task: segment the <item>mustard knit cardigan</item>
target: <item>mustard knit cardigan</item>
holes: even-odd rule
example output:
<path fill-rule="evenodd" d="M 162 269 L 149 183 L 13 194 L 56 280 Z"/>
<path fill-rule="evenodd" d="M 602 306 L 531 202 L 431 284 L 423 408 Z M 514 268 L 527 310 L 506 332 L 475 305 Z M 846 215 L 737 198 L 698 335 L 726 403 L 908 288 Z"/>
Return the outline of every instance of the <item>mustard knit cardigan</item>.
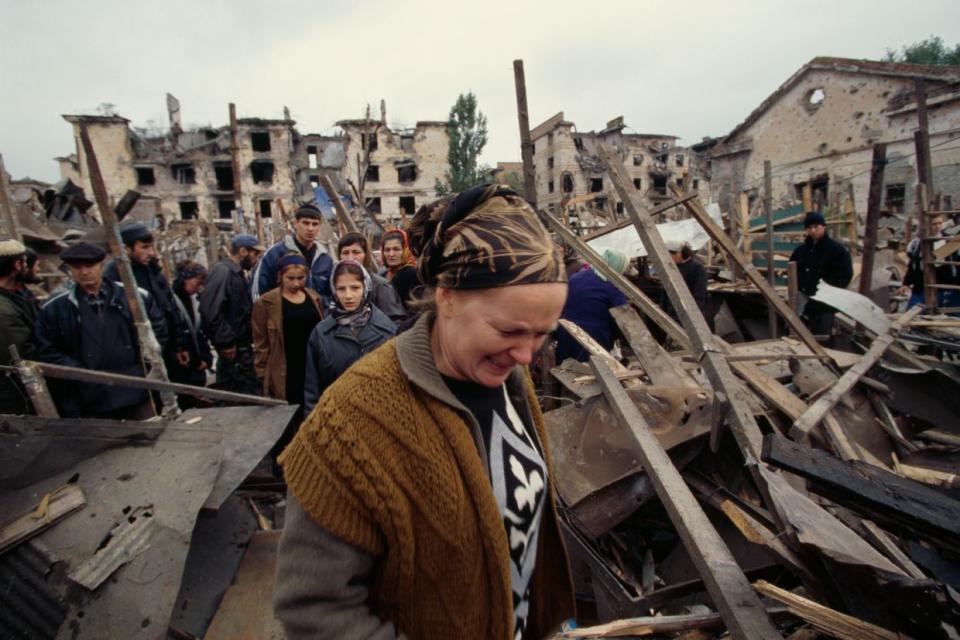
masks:
<path fill-rule="evenodd" d="M 400 367 L 395 338 L 354 365 L 329 388 L 281 458 L 288 486 L 310 517 L 322 528 L 378 560 L 370 591 L 372 612 L 391 622 L 409 638 L 513 639 L 513 614 L 508 541 L 491 485 L 468 426 L 453 408 L 410 382 Z M 536 569 L 530 592 L 529 638 L 540 638 L 574 614 L 571 580 L 557 519 L 552 487 L 541 527 Z M 540 442 L 546 443 L 543 419 L 528 375 L 524 375 L 527 399 Z M 549 454 L 543 451 L 549 469 Z"/>

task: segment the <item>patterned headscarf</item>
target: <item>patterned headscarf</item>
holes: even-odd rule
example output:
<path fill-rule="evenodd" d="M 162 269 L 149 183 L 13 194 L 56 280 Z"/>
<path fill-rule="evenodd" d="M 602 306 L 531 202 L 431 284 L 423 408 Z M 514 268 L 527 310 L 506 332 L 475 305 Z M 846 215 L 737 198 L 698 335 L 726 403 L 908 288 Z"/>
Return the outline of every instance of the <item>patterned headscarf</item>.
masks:
<path fill-rule="evenodd" d="M 370 301 L 372 285 L 371 277 L 361 263 L 351 259 L 338 262 L 334 267 L 331 276 L 332 300 L 331 313 L 339 325 L 349 325 L 353 327 L 362 327 L 368 322 L 372 312 L 372 307 Z M 351 311 L 346 310 L 341 304 L 336 294 L 336 284 L 338 276 L 343 272 L 348 265 L 359 269 L 362 274 L 363 292 L 363 297 L 357 308 Z"/>
<path fill-rule="evenodd" d="M 434 215 L 423 224 L 423 242 L 418 274 L 423 284 L 454 289 L 477 289 L 524 284 L 563 282 L 567 281 L 562 255 L 528 203 L 512 190 L 502 186 L 486 184 L 464 191 L 453 199 L 440 216 Z"/>

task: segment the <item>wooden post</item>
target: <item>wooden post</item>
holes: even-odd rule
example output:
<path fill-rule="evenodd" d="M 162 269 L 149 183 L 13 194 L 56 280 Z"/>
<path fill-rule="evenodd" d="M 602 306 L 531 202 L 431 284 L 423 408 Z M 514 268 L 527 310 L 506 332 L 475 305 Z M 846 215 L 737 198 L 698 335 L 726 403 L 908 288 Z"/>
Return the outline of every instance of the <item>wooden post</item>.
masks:
<path fill-rule="evenodd" d="M 718 344 L 703 315 L 696 304 L 677 267 L 671 258 L 651 216 L 635 202 L 635 192 L 627 188 L 628 180 L 622 163 L 604 144 L 599 147 L 600 158 L 605 163 L 607 172 L 640 236 L 649 258 L 655 265 L 672 304 L 683 325 L 693 356 L 701 362 L 715 392 L 724 392 L 730 404 L 728 415 L 731 431 L 744 457 L 745 463 L 752 468 L 757 464 L 761 447 L 761 434 L 750 407 L 742 393 L 742 389 L 723 356 L 724 346 Z M 720 229 L 720 235 L 728 244 L 730 240 Z M 706 216 L 711 228 L 716 229 L 715 223 Z M 690 212 L 691 201 L 684 204 Z"/>
<path fill-rule="evenodd" d="M 770 160 L 765 160 L 764 165 L 764 207 L 766 226 L 766 242 L 767 278 L 771 288 L 775 288 L 776 282 L 774 260 L 774 249 L 772 195 L 772 170 Z M 773 307 L 768 307 L 768 321 L 769 331 L 772 339 L 778 339 L 776 313 Z"/>
<path fill-rule="evenodd" d="M 161 348 L 154 333 L 136 283 L 129 257 L 123 247 L 117 217 L 109 203 L 109 199 L 92 143 L 85 123 L 80 123 L 80 137 L 91 185 L 113 257 L 116 262 L 132 317 L 137 331 L 141 360 L 148 369 L 145 374 L 152 379 L 164 381 L 169 380 L 161 352 Z M 161 395 L 164 415 L 171 416 L 176 415 L 179 411 L 174 393 L 164 391 Z"/>
<path fill-rule="evenodd" d="M 918 182 L 927 185 L 928 196 L 924 203 L 924 208 L 927 212 L 933 208 L 930 196 L 936 192 L 932 174 L 932 166 L 929 135 L 929 129 L 925 82 L 919 78 L 915 83 L 915 98 L 917 107 L 918 129 L 915 133 L 915 141 Z"/>
<path fill-rule="evenodd" d="M 812 186 L 809 180 L 803 185 L 802 190 L 802 199 L 803 207 L 805 212 L 809 212 L 813 210 L 814 206 L 812 195 Z"/>
<path fill-rule="evenodd" d="M 922 182 L 917 185 L 917 202 L 918 234 L 920 245 L 923 271 L 924 303 L 928 313 L 933 313 L 937 306 L 937 291 L 934 286 L 936 284 L 935 257 L 933 250 L 933 237 L 931 236 L 929 214 L 927 207 L 928 198 L 927 185 Z"/>
<path fill-rule="evenodd" d="M 800 315 L 799 302 L 798 273 L 798 266 L 796 261 L 790 261 L 788 264 L 787 278 L 788 294 L 788 305 L 795 314 Z M 791 337 L 797 335 L 791 326 L 790 333 Z"/>
<path fill-rule="evenodd" d="M 0 154 L 0 212 L 6 232 L 10 238 L 22 241 L 18 223 L 15 211 L 9 196 L 5 167 L 2 154 Z"/>
<path fill-rule="evenodd" d="M 876 143 L 873 148 L 873 152 L 867 208 L 866 227 L 865 227 L 861 270 L 859 286 L 859 293 L 868 297 L 872 297 L 872 274 L 874 269 L 878 224 L 880 214 L 882 190 L 886 160 L 886 143 Z"/>
<path fill-rule="evenodd" d="M 857 255 L 860 251 L 859 239 L 857 229 L 857 221 L 853 183 L 849 181 L 848 186 L 848 193 L 847 197 L 844 201 L 845 212 L 847 216 L 848 236 L 851 242 L 850 247 L 851 255 Z"/>
<path fill-rule="evenodd" d="M 637 451 L 644 468 L 700 575 L 713 602 L 733 637 L 744 639 L 778 639 L 782 637 L 767 615 L 756 594 L 734 558 L 720 537 L 645 420 L 612 371 L 601 358 L 591 355 L 590 364 L 613 412 L 639 445 Z"/>
<path fill-rule="evenodd" d="M 357 225 L 350 216 L 339 196 L 329 176 L 325 175 L 319 176 L 320 186 L 323 188 L 331 202 L 337 215 L 338 220 L 348 232 L 359 232 Z"/>
<path fill-rule="evenodd" d="M 526 92 L 524 71 L 522 59 L 513 61 L 514 71 L 522 156 L 525 194 L 526 198 L 536 211 L 537 206 L 536 177 L 533 162 L 533 144 L 530 137 L 529 115 Z"/>

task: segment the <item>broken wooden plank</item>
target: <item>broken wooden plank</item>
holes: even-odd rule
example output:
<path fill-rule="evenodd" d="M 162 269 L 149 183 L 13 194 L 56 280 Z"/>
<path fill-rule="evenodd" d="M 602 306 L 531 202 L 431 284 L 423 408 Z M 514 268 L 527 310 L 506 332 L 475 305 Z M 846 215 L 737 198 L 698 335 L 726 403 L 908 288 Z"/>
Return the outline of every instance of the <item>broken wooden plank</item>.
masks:
<path fill-rule="evenodd" d="M 655 385 L 664 386 L 699 386 L 687 372 L 679 361 L 662 347 L 655 339 L 642 319 L 629 304 L 610 309 L 610 313 L 639 360 L 640 364 Z"/>
<path fill-rule="evenodd" d="M 724 622 L 719 613 L 710 613 L 699 614 L 665 615 L 630 618 L 612 621 L 604 624 L 579 628 L 563 632 L 558 637 L 565 639 L 623 637 L 639 637 L 679 633 L 693 630 L 724 629 Z M 768 607 L 767 614 L 776 619 L 782 619 L 789 610 L 784 607 Z M 714 637 L 713 633 L 705 637 Z"/>
<path fill-rule="evenodd" d="M 897 545 L 892 537 L 870 520 L 863 520 L 862 525 L 866 534 L 865 538 L 893 562 L 915 579 L 926 579 L 926 575 L 914 563 Z"/>
<path fill-rule="evenodd" d="M 754 588 L 760 593 L 786 605 L 791 612 L 823 632 L 841 640 L 911 640 L 907 636 L 872 624 L 827 607 L 807 598 L 795 594 L 762 580 L 754 582 Z"/>
<path fill-rule="evenodd" d="M 638 453 L 645 469 L 703 580 L 712 599 L 732 635 L 737 638 L 777 638 L 781 637 L 764 610 L 740 568 L 698 503 L 641 414 L 611 370 L 601 358 L 593 356 L 590 361 L 611 408 L 620 420 L 621 425 L 632 433 L 638 444 Z"/>
<path fill-rule="evenodd" d="M 0 528 L 0 553 L 5 552 L 9 549 L 49 528 L 65 517 L 86 505 L 86 498 L 81 488 L 76 485 L 65 485 L 49 493 L 42 498 L 36 509 L 17 518 Z"/>
<path fill-rule="evenodd" d="M 566 319 L 559 319 L 559 325 L 571 335 L 589 354 L 602 358 L 605 362 L 618 377 L 629 377 L 630 371 L 618 361 L 601 345 L 594 340 L 588 333 L 573 322 Z"/>
<path fill-rule="evenodd" d="M 824 358 L 828 358 L 827 354 L 798 316 L 781 297 L 769 283 L 735 246 L 729 237 L 710 217 L 698 199 L 683 203 L 687 210 L 710 236 L 744 272 L 746 276 L 757 288 L 767 301 L 787 323 L 792 330 L 807 346 L 814 353 Z"/>
<path fill-rule="evenodd" d="M 121 567 L 134 559 L 149 548 L 152 535 L 156 526 L 156 521 L 148 510 L 123 518 L 121 523 L 112 529 L 107 544 L 86 561 L 74 569 L 68 576 L 70 580 L 92 591 L 96 589 L 111 575 Z"/>
<path fill-rule="evenodd" d="M 764 437 L 763 460 L 810 480 L 818 493 L 849 508 L 869 516 L 938 540 L 955 548 L 960 548 L 960 502 L 934 489 L 876 466 L 856 461 L 844 462 L 824 452 L 815 450 L 777 435 L 770 434 Z"/>
<path fill-rule="evenodd" d="M 870 348 L 863 356 L 859 362 L 844 373 L 830 391 L 821 397 L 795 422 L 790 431 L 790 437 L 796 440 L 804 438 L 823 418 L 830 409 L 845 395 L 852 389 L 859 379 L 865 375 L 881 358 L 886 351 L 893 343 L 900 329 L 907 323 L 919 314 L 922 308 L 917 306 L 903 314 L 892 326 L 888 333 L 875 339 Z"/>

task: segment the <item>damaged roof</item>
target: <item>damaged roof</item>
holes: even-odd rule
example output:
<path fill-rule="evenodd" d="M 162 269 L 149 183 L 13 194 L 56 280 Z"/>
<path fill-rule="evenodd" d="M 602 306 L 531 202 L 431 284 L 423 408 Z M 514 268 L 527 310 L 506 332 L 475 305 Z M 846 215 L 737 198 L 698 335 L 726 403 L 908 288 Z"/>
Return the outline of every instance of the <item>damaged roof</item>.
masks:
<path fill-rule="evenodd" d="M 815 57 L 792 75 L 726 136 L 722 139 L 717 148 L 718 151 L 754 123 L 801 80 L 805 76 L 812 71 L 829 71 L 840 73 L 881 76 L 895 78 L 933 81 L 939 83 L 960 83 L 960 67 L 941 65 L 926 65 L 831 57 Z"/>

